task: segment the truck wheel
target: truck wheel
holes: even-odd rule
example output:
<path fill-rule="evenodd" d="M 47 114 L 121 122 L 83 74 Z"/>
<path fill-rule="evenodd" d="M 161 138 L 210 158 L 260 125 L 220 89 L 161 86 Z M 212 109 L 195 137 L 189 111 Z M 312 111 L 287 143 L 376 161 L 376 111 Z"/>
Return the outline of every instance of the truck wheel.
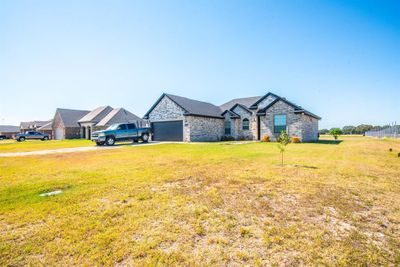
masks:
<path fill-rule="evenodd" d="M 50 139 L 46 136 L 41 140 L 46 141 Z"/>
<path fill-rule="evenodd" d="M 105 141 L 107 146 L 113 146 L 115 143 L 115 138 L 111 136 L 112 137 L 107 137 L 106 140 L 107 141 Z"/>
<path fill-rule="evenodd" d="M 25 141 L 25 137 L 19 137 L 18 140 L 19 142 L 24 141 Z"/>
<path fill-rule="evenodd" d="M 149 138 L 149 135 L 147 134 L 143 134 L 141 138 L 144 143 L 147 143 Z"/>

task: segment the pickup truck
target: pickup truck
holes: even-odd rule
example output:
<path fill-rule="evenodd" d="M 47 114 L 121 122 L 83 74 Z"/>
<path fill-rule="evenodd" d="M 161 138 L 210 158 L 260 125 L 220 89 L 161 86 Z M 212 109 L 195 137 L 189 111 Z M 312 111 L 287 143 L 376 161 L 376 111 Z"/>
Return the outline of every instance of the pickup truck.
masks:
<path fill-rule="evenodd" d="M 43 140 L 41 141 L 49 140 L 49 134 L 42 133 L 40 132 L 32 131 L 28 131 L 24 133 L 19 133 L 15 135 L 15 139 L 20 142 L 23 141 L 30 139 L 35 140 Z"/>
<path fill-rule="evenodd" d="M 134 142 L 138 142 L 140 140 L 143 142 L 148 142 L 151 132 L 151 128 L 137 128 L 135 123 L 121 123 L 117 124 L 113 124 L 105 130 L 97 131 L 93 132 L 91 138 L 92 141 L 96 142 L 97 145 L 104 145 L 110 146 L 114 145 L 116 141 L 131 140 Z"/>

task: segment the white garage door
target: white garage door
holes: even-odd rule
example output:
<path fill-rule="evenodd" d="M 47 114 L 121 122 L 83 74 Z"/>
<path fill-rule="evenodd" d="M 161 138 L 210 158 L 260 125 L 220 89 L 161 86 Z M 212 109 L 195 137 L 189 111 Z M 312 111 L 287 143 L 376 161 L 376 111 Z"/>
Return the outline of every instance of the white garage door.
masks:
<path fill-rule="evenodd" d="M 55 131 L 55 137 L 54 135 L 55 140 L 60 140 L 64 139 L 64 129 L 62 128 L 56 128 Z"/>

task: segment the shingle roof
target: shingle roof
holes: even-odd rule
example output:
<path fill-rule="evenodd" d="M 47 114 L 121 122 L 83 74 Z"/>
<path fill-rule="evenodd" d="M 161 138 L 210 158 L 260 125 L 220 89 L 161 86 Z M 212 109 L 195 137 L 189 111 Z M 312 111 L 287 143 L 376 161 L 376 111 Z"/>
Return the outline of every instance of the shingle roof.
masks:
<path fill-rule="evenodd" d="M 144 116 L 146 119 L 150 113 L 164 97 L 168 97 L 170 99 L 183 109 L 185 113 L 184 115 L 191 115 L 209 117 L 222 118 L 221 114 L 222 112 L 220 108 L 210 103 L 191 99 L 184 97 L 164 93 L 149 110 Z"/>
<path fill-rule="evenodd" d="M 312 113 L 307 110 L 306 110 L 300 106 L 297 105 L 289 101 L 285 98 L 284 98 L 277 96 L 277 98 L 262 109 L 261 109 L 256 113 L 259 114 L 265 114 L 266 110 L 267 110 L 271 107 L 276 103 L 280 101 L 282 101 L 291 106 L 294 108 L 294 112 L 297 113 L 303 113 L 307 115 L 315 118 L 319 120 L 321 117 Z"/>
<path fill-rule="evenodd" d="M 115 109 L 114 109 L 105 116 L 96 126 L 108 126 L 117 123 L 131 123 L 143 120 L 134 114 L 122 108 L 117 108 Z"/>
<path fill-rule="evenodd" d="M 221 117 L 221 110 L 219 107 L 207 102 L 200 101 L 187 98 L 170 94 L 164 94 L 168 97 L 173 101 L 180 106 L 186 111 L 187 115 L 196 115 L 210 117 Z"/>
<path fill-rule="evenodd" d="M 257 101 L 263 97 L 261 96 L 257 96 L 253 97 L 239 98 L 231 100 L 221 105 L 220 107 L 223 111 L 231 109 L 235 104 L 240 104 L 248 108 Z"/>
<path fill-rule="evenodd" d="M 101 106 L 91 111 L 87 114 L 84 117 L 80 118 L 78 122 L 92 122 L 96 123 L 102 120 L 107 114 L 113 110 L 113 108 L 109 106 Z"/>
<path fill-rule="evenodd" d="M 78 123 L 78 120 L 90 112 L 86 110 L 82 110 L 64 109 L 59 108 L 55 111 L 60 115 L 60 117 L 64 125 L 64 127 L 80 127 Z"/>
<path fill-rule="evenodd" d="M 41 127 L 46 124 L 47 124 L 52 121 L 50 120 L 42 121 L 36 120 L 35 121 L 23 122 L 20 123 L 20 128 L 23 129 L 27 129 L 31 128 L 36 127 L 36 128 Z"/>
<path fill-rule="evenodd" d="M 52 130 L 52 126 L 53 120 L 50 121 L 46 124 L 45 124 L 37 129 L 40 130 Z"/>
<path fill-rule="evenodd" d="M 8 133 L 19 132 L 20 130 L 19 126 L 5 125 L 0 125 L 0 133 Z"/>

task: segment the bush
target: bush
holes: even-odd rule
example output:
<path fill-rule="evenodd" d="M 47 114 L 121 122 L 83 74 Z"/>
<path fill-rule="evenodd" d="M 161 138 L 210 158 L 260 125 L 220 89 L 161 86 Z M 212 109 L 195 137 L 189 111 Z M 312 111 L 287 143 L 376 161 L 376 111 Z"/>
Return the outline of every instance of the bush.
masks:
<path fill-rule="evenodd" d="M 224 135 L 221 137 L 221 141 L 234 141 L 234 138 L 232 136 L 228 135 Z"/>
<path fill-rule="evenodd" d="M 261 141 L 264 142 L 270 142 L 270 137 L 266 135 L 262 136 L 262 137 Z"/>
<path fill-rule="evenodd" d="M 292 136 L 291 138 L 291 142 L 294 143 L 300 143 L 301 141 L 299 137 L 297 136 Z"/>

